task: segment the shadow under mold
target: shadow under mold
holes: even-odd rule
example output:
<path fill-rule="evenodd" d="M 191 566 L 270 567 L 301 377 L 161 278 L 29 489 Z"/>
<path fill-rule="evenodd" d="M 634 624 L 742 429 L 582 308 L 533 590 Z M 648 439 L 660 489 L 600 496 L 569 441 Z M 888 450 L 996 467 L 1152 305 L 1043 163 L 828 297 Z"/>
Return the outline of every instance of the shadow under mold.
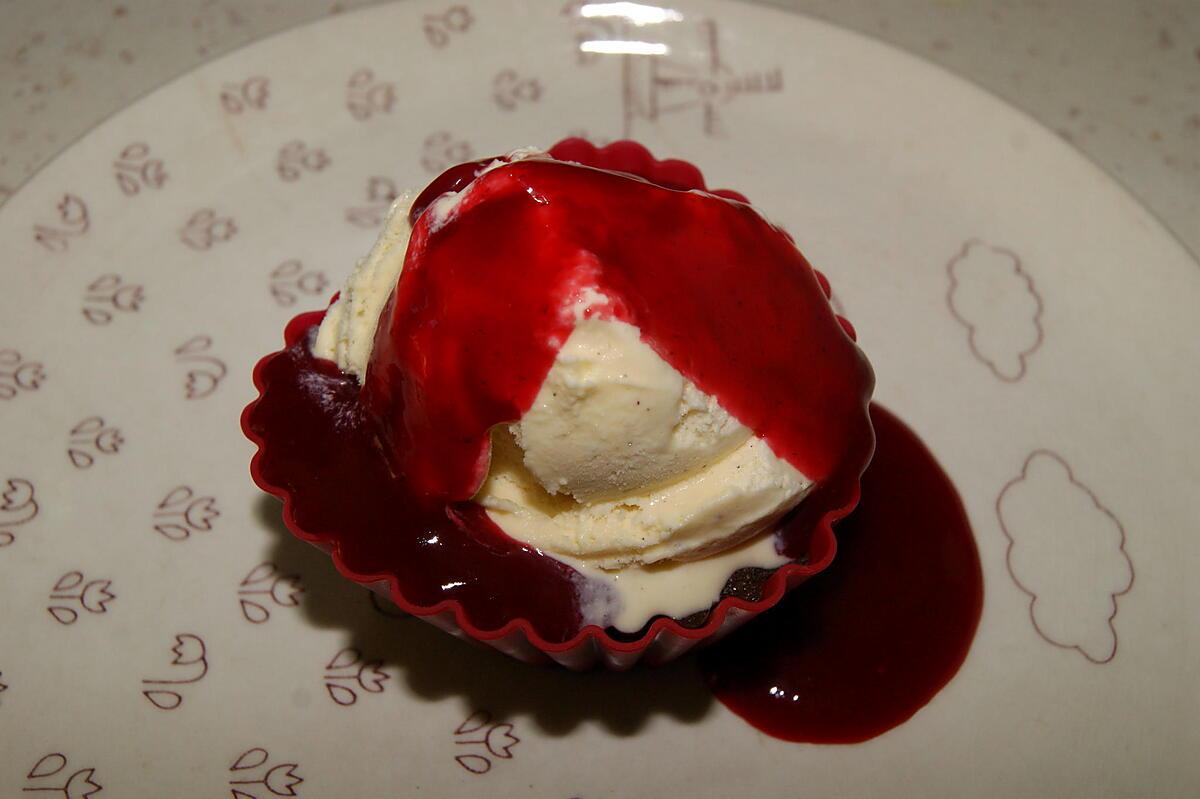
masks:
<path fill-rule="evenodd" d="M 340 575 L 326 554 L 289 534 L 281 518 L 281 502 L 265 494 L 256 501 L 255 518 L 274 536 L 268 558 L 283 572 L 301 575 L 304 587 L 300 607 L 306 622 L 316 627 L 346 630 L 347 645 L 397 671 L 411 693 L 426 702 L 459 697 L 470 711 L 486 708 L 497 719 L 527 716 L 544 734 L 565 735 L 586 721 L 595 721 L 615 735 L 635 735 L 656 715 L 690 723 L 702 720 L 715 703 L 690 655 L 658 668 L 637 668 L 622 673 L 600 670 L 578 673 L 553 666 L 530 666 L 483 646 L 473 645 L 447 634 L 417 618 L 404 615 L 385 599 L 371 600 L 372 592 Z"/>

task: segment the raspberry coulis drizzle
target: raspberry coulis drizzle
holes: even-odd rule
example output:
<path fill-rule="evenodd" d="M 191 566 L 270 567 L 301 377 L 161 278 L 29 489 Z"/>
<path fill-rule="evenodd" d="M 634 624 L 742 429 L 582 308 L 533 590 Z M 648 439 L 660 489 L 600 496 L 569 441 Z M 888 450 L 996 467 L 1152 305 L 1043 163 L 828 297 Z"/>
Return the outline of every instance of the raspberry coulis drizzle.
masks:
<path fill-rule="evenodd" d="M 519 419 L 532 402 L 576 321 L 569 308 L 586 288 L 610 299 L 587 314 L 630 322 L 658 354 L 769 443 L 776 454 L 822 485 L 845 473 L 854 484 L 870 456 L 872 440 L 865 409 L 874 381 L 866 360 L 839 323 L 814 272 L 793 244 L 746 204 L 657 185 L 623 174 L 545 159 L 508 163 L 478 177 L 445 222 L 432 206 L 416 219 L 401 279 L 381 318 L 361 397 L 369 412 L 380 421 L 396 471 L 404 475 L 416 493 L 444 502 L 471 499 L 486 476 L 490 428 Z"/>
<path fill-rule="evenodd" d="M 632 322 L 660 355 L 765 439 L 777 453 L 819 484 L 779 532 L 782 549 L 798 560 L 808 556 L 814 522 L 841 517 L 856 501 L 859 475 L 870 456 L 874 440 L 865 414 L 873 380 L 867 363 L 829 307 L 826 287 L 787 238 L 745 205 L 683 190 L 700 178 L 679 161 L 680 180 L 654 184 L 609 172 L 541 159 L 503 165 L 479 177 L 452 212 L 453 225 L 423 211 L 433 197 L 469 184 L 485 162 L 457 167 L 430 186 L 414 206 L 415 224 L 402 279 L 382 316 L 364 386 L 309 353 L 309 341 L 321 314 L 298 318 L 288 330 L 288 349 L 260 367 L 261 398 L 247 418 L 247 430 L 272 445 L 258 465 L 263 478 L 291 494 L 294 526 L 327 548 L 333 538 L 345 568 L 360 574 L 393 575 L 406 600 L 427 609 L 456 601 L 476 629 L 496 630 L 513 618 L 525 618 L 547 642 L 568 641 L 583 625 L 577 598 L 581 574 L 505 536 L 470 499 L 486 474 L 490 427 L 518 419 L 532 402 L 575 318 L 566 310 L 585 287 L 609 298 L 585 313 Z M 751 685 L 725 666 L 724 643 L 702 661 L 719 697 L 761 729 L 799 740 L 753 707 Z M 813 611 L 788 600 L 748 631 Z M 559 144 L 555 156 L 585 161 Z M 638 172 L 636 166 L 598 165 Z"/>

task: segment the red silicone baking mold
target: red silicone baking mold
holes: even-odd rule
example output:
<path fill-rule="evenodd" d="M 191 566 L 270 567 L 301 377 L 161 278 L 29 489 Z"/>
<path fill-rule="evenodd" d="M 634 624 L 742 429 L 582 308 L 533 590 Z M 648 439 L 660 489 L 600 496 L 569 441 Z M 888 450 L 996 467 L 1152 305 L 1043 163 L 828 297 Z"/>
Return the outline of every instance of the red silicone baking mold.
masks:
<path fill-rule="evenodd" d="M 860 499 L 857 479 L 838 505 L 827 512 L 814 524 L 805 561 L 786 564 L 769 575 L 756 602 L 730 596 L 716 602 L 703 626 L 687 628 L 671 617 L 656 617 L 638 638 L 616 637 L 597 625 L 586 626 L 564 642 L 545 641 L 527 619 L 513 618 L 497 629 L 482 629 L 471 622 L 469 610 L 456 600 L 445 600 L 429 607 L 410 602 L 395 573 L 365 572 L 349 568 L 341 557 L 337 530 L 307 531 L 299 525 L 294 514 L 295 498 L 289 489 L 272 483 L 266 476 L 272 444 L 257 432 L 254 419 L 262 397 L 272 389 L 264 377 L 269 363 L 286 354 L 282 351 L 265 356 L 254 369 L 254 383 L 260 395 L 244 409 L 241 419 L 243 432 L 259 448 L 251 462 L 251 475 L 259 488 L 283 500 L 283 520 L 293 535 L 327 552 L 340 573 L 391 600 L 401 609 L 459 637 L 489 646 L 528 663 L 554 662 L 579 671 L 599 665 L 622 671 L 640 662 L 653 665 L 672 660 L 700 644 L 714 641 L 778 603 L 786 592 L 828 567 L 837 549 L 832 525 L 852 511 Z M 745 196 L 731 190 L 707 190 L 701 171 L 691 164 L 680 160 L 656 160 L 645 147 L 630 141 L 618 141 L 599 149 L 584 139 L 572 138 L 560 142 L 549 150 L 556 159 L 632 174 L 673 189 L 700 190 L 745 203 Z M 285 341 L 288 348 L 305 337 L 324 317 L 324 310 L 297 315 L 285 328 Z M 827 279 L 819 271 L 816 275 L 827 296 L 831 295 Z M 836 317 L 851 339 L 855 331 L 844 318 Z M 859 474 L 865 466 L 857 463 Z"/>

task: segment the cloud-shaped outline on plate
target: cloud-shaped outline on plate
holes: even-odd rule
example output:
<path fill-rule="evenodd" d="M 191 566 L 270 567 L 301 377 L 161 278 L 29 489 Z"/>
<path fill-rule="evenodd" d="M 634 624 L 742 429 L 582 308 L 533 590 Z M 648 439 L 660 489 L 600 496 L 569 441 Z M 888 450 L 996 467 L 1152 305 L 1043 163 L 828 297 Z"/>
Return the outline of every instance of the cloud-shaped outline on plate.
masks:
<path fill-rule="evenodd" d="M 1020 258 L 1011 250 L 986 244 L 978 239 L 970 239 L 946 265 L 949 282 L 946 301 L 951 314 L 968 332 L 968 344 L 974 357 L 986 365 L 999 380 L 1012 383 L 1021 380 L 1027 372 L 1027 359 L 1043 344 L 1044 332 L 1041 322 L 1043 302 L 1031 276 L 1024 268 Z"/>
<path fill-rule="evenodd" d="M 1126 537 L 1123 525 L 1087 486 L 1077 480 L 1069 464 L 1059 454 L 1040 448 L 1026 458 L 1020 475 L 1007 483 L 996 499 L 996 512 L 1008 543 L 1005 566 L 1017 587 L 1030 597 L 1030 618 L 1038 635 L 1055 646 L 1075 650 L 1097 666 L 1112 661 L 1119 645 L 1114 620 L 1118 611 L 1118 598 L 1130 592 L 1135 578 L 1133 565 L 1125 549 Z M 1082 577 L 1063 579 L 1073 565 L 1081 570 Z"/>

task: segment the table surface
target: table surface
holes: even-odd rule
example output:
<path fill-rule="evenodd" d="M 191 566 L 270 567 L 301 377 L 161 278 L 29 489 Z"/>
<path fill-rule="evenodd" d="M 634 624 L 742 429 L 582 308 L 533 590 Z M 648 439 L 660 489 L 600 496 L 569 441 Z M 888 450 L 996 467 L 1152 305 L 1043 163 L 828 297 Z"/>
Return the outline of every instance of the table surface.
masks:
<path fill-rule="evenodd" d="M 883 40 L 928 59 L 1006 99 L 1062 136 L 1132 191 L 1195 254 L 1200 253 L 1200 4 L 1192 0 L 1025 0 L 759 0 L 818 17 Z M 368 0 L 97 0 L 0 0 L 0 151 L 0 204 L 50 159 L 105 118 L 171 78 L 232 49 L 288 27 L 377 2 Z"/>

